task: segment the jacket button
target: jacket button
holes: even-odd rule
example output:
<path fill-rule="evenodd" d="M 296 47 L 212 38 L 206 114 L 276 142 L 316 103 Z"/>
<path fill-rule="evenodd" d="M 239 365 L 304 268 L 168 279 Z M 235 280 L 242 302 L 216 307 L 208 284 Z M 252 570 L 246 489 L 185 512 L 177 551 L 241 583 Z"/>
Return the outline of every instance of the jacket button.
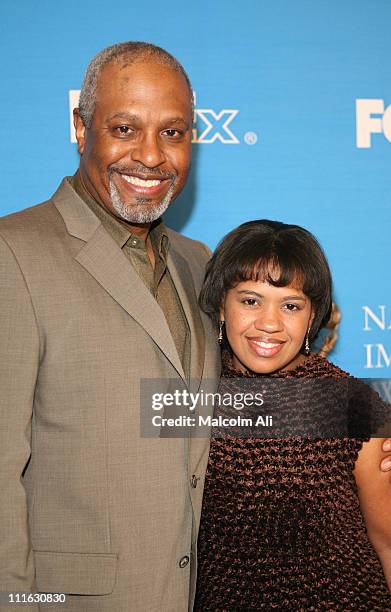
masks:
<path fill-rule="evenodd" d="M 179 567 L 181 568 L 185 568 L 188 564 L 190 560 L 189 556 L 186 555 L 182 557 L 179 562 Z"/>
<path fill-rule="evenodd" d="M 197 486 L 197 482 L 198 484 L 199 477 L 197 477 L 194 473 L 191 478 L 191 486 L 194 488 L 198 487 Z"/>

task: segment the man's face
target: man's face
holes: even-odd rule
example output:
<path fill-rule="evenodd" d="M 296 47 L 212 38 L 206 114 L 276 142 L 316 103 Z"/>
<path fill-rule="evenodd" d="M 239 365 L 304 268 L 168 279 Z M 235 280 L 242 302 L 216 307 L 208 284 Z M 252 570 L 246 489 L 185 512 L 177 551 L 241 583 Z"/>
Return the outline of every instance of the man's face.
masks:
<path fill-rule="evenodd" d="M 86 129 L 79 115 L 75 113 L 75 124 L 79 151 L 81 155 L 80 168 L 81 176 L 87 191 L 114 215 L 134 224 L 149 223 L 160 217 L 169 204 L 183 189 L 190 167 L 191 153 L 192 115 L 190 93 L 184 77 L 168 66 L 156 62 L 146 63 L 140 60 L 130 65 L 112 62 L 103 68 L 98 82 L 96 105 L 90 129 Z"/>

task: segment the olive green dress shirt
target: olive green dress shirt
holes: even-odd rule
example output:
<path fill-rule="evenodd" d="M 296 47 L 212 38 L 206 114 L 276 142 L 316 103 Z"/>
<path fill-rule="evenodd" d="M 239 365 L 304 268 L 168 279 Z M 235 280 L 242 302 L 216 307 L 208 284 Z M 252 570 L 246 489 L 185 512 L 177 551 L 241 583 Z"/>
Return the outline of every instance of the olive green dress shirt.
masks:
<path fill-rule="evenodd" d="M 190 365 L 190 334 L 188 324 L 179 297 L 167 266 L 167 259 L 170 245 L 163 221 L 159 220 L 152 224 L 149 234 L 155 260 L 155 266 L 153 267 L 147 253 L 146 242 L 133 233 L 118 220 L 91 196 L 85 189 L 77 172 L 71 179 L 72 186 L 85 203 L 99 219 L 105 229 L 122 250 L 131 264 L 156 300 L 165 316 L 186 376 L 189 379 Z"/>

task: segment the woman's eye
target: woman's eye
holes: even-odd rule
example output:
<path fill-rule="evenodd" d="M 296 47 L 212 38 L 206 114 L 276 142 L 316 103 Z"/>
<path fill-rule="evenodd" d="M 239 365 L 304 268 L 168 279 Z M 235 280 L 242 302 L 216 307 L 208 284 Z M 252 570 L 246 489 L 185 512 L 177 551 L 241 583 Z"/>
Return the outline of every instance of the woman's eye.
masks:
<path fill-rule="evenodd" d="M 242 300 L 242 304 L 243 303 L 246 305 L 253 306 L 257 304 L 257 302 L 255 298 L 246 298 Z"/>
<path fill-rule="evenodd" d="M 286 305 L 285 303 L 285 308 L 290 311 L 295 311 L 300 309 L 299 305 L 292 303 L 287 303 Z"/>

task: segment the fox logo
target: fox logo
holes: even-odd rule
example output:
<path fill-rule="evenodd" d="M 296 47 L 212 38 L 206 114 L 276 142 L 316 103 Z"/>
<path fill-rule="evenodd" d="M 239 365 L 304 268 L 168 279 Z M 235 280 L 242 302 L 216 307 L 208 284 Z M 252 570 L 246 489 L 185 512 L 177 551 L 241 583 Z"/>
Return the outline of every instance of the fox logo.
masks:
<path fill-rule="evenodd" d="M 382 133 L 391 144 L 391 105 L 386 108 L 383 99 L 356 99 L 356 142 L 357 148 L 371 148 L 372 144 L 372 134 L 378 134 Z"/>

